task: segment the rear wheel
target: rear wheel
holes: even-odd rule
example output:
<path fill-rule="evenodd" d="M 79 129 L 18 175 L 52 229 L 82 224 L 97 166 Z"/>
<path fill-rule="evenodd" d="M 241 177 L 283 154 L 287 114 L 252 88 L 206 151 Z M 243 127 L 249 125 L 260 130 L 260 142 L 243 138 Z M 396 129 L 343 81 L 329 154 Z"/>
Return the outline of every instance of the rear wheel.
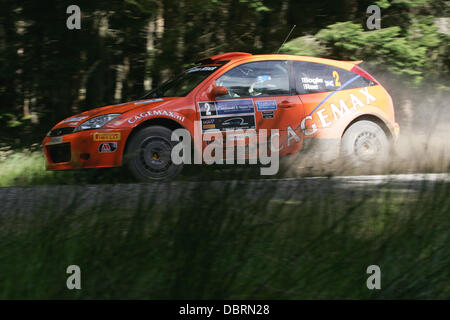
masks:
<path fill-rule="evenodd" d="M 377 163 L 381 163 L 388 158 L 390 147 L 390 142 L 386 134 L 382 128 L 374 122 L 365 120 L 361 120 L 351 125 L 345 132 L 341 141 L 341 151 L 343 156 L 353 164 L 358 165 Z"/>
<path fill-rule="evenodd" d="M 177 141 L 171 141 L 172 131 L 166 127 L 158 126 L 150 126 L 140 130 L 131 138 L 130 143 L 127 148 L 126 160 L 129 168 L 134 177 L 141 181 L 169 180 L 178 175 L 182 171 L 183 164 L 175 165 L 171 159 L 171 152 Z"/>

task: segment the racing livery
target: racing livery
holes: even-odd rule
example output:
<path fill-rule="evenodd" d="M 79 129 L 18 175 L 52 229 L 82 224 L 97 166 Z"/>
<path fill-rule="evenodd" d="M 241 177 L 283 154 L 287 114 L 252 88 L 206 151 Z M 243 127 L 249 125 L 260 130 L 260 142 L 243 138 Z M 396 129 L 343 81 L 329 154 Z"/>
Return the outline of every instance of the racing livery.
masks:
<path fill-rule="evenodd" d="M 93 109 L 63 120 L 51 129 L 43 141 L 47 170 L 58 170 L 122 166 L 126 163 L 136 178 L 144 181 L 171 178 L 180 172 L 182 166 L 172 163 L 170 154 L 175 142 L 170 140 L 172 131 L 179 128 L 187 129 L 192 136 L 231 130 L 244 130 L 279 129 L 280 136 L 279 155 L 287 155 L 299 152 L 312 141 L 334 146 L 355 161 L 365 163 L 389 151 L 390 141 L 395 140 L 400 130 L 394 118 L 393 100 L 380 83 L 357 65 L 362 61 L 339 61 L 320 58 L 290 55 L 256 55 L 240 52 L 230 52 L 202 59 L 196 65 L 158 87 L 139 100 L 126 103 Z M 205 148 L 207 143 L 203 142 L 195 148 Z"/>

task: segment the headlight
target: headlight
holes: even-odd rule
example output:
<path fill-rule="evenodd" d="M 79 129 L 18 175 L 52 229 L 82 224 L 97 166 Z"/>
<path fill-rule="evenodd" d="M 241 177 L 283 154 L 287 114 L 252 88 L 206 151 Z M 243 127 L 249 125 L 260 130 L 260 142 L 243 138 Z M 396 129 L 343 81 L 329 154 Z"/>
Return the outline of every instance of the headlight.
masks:
<path fill-rule="evenodd" d="M 121 114 L 107 114 L 90 119 L 79 125 L 75 128 L 74 132 L 82 131 L 85 130 L 102 128 L 104 125 L 115 118 Z"/>

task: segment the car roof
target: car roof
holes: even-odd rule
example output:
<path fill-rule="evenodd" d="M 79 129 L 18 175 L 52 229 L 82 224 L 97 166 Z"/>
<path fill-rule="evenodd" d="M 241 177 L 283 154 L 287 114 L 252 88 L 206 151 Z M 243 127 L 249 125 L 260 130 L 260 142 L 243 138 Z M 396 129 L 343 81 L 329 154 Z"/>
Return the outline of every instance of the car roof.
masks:
<path fill-rule="evenodd" d="M 265 54 L 253 55 L 249 53 L 243 52 L 229 52 L 217 55 L 216 55 L 201 59 L 196 63 L 213 63 L 219 61 L 244 61 L 251 62 L 249 61 L 272 60 L 292 60 L 318 63 L 325 64 L 348 70 L 350 70 L 356 65 L 360 64 L 363 60 L 355 61 L 343 61 L 317 57 L 305 56 L 282 54 Z"/>

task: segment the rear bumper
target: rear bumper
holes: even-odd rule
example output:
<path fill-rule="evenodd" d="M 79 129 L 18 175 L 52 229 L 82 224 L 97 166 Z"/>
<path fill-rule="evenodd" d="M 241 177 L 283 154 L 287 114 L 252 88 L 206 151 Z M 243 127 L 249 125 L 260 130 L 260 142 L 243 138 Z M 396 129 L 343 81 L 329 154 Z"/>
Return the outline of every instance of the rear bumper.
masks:
<path fill-rule="evenodd" d="M 125 146 L 125 141 L 129 134 L 129 130 L 105 129 L 98 129 L 96 130 L 90 130 L 73 133 L 56 137 L 46 137 L 43 141 L 43 149 L 46 161 L 46 170 L 63 170 L 87 168 L 96 168 L 122 166 L 122 157 Z"/>

